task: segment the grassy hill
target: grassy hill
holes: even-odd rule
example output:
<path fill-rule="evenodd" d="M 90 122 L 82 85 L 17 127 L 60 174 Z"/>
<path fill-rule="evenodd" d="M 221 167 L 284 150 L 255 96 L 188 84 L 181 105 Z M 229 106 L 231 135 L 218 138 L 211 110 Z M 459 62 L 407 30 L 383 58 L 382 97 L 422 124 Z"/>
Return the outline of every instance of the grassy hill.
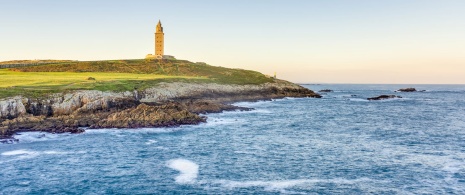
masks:
<path fill-rule="evenodd" d="M 150 87 L 152 87 L 161 82 L 189 82 L 231 84 L 260 84 L 274 81 L 259 72 L 239 69 L 234 69 L 212 66 L 202 63 L 195 63 L 183 60 L 143 60 L 121 60 L 99 61 L 63 61 L 26 67 L 5 69 L 0 69 L 0 98 L 8 97 L 18 95 L 37 97 L 52 93 L 82 89 L 92 89 L 104 91 L 117 91 L 140 90 Z"/>

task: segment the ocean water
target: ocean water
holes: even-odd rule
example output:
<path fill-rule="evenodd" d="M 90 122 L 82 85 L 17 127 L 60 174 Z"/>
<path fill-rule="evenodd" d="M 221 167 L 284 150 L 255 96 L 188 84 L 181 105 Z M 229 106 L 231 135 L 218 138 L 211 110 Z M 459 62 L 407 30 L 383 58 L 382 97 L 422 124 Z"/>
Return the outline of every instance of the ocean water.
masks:
<path fill-rule="evenodd" d="M 252 194 L 465 194 L 465 85 L 419 85 L 413 86 L 426 92 L 404 93 L 395 93 L 394 90 L 410 86 L 400 85 L 303 85 L 314 90 L 330 88 L 335 92 L 324 94 L 322 99 L 302 98 L 288 98 L 270 101 L 236 103 L 237 105 L 251 107 L 256 110 L 208 114 L 208 122 L 200 125 L 174 128 L 150 128 L 130 130 L 107 129 L 87 131 L 79 135 L 31 132 L 18 135 L 19 144 L 0 144 L 0 194 Z M 367 97 L 377 96 L 383 94 L 396 94 L 404 98 L 377 101 L 366 101 Z"/>

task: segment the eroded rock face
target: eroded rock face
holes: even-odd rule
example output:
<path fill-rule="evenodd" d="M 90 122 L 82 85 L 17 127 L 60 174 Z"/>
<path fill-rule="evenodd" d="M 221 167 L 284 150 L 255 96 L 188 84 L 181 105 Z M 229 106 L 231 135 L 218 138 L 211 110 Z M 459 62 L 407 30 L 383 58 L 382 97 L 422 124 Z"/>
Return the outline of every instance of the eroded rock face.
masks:
<path fill-rule="evenodd" d="M 102 120 L 91 126 L 91 128 L 127 128 L 150 127 L 162 127 L 177 126 L 185 124 L 197 124 L 201 122 L 205 122 L 207 120 L 205 118 L 193 113 L 189 112 L 185 107 L 178 103 L 171 102 L 160 106 L 153 106 L 145 104 L 141 104 L 134 108 L 130 108 L 123 111 L 110 114 L 107 118 Z"/>
<path fill-rule="evenodd" d="M 12 119 L 20 116 L 26 114 L 26 109 L 23 103 L 24 99 L 21 97 L 13 97 L 13 98 L 0 101 L 0 119 Z"/>
<path fill-rule="evenodd" d="M 142 102 L 157 102 L 175 99 L 207 99 L 219 102 L 230 102 L 252 100 L 256 100 L 276 98 L 281 98 L 289 96 L 296 97 L 311 97 L 320 98 L 321 96 L 308 89 L 302 87 L 298 85 L 285 81 L 278 81 L 275 83 L 267 83 L 260 85 L 224 85 L 213 83 L 202 83 L 204 84 L 196 83 L 162 83 L 159 87 L 146 89 L 140 100 Z"/>
<path fill-rule="evenodd" d="M 391 95 L 380 95 L 380 96 L 369 98 L 366 99 L 369 100 L 382 100 L 387 99 L 398 98 L 402 98 L 401 96 Z"/>
<path fill-rule="evenodd" d="M 121 101 L 126 103 L 131 102 L 136 102 L 133 96 L 133 93 L 129 92 L 120 93 L 112 92 L 105 92 L 93 90 L 86 91 L 78 91 L 68 94 L 55 96 L 52 106 L 53 115 L 55 116 L 68 115 L 74 112 L 89 113 L 97 112 L 103 110 L 108 110 L 114 107 L 121 106 Z M 135 104 L 131 103 L 130 107 Z"/>

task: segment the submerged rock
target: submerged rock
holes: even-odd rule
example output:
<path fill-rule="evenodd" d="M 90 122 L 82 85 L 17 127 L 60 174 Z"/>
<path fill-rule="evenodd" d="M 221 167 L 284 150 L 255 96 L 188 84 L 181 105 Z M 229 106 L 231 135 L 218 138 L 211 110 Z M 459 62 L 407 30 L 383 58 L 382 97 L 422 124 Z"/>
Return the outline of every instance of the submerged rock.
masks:
<path fill-rule="evenodd" d="M 319 90 L 319 92 L 325 93 L 332 92 L 334 91 L 330 89 L 321 89 L 323 90 Z"/>
<path fill-rule="evenodd" d="M 185 103 L 184 104 L 190 112 L 196 113 L 196 114 L 217 113 L 224 111 L 235 111 L 233 110 L 248 111 L 253 110 L 252 108 L 240 107 L 228 104 L 214 103 L 216 102 L 206 101 L 192 101 L 192 100 Z"/>
<path fill-rule="evenodd" d="M 369 100 L 382 100 L 387 99 L 398 98 L 402 98 L 401 96 L 391 95 L 380 95 L 380 96 L 369 98 L 366 99 Z"/>
<path fill-rule="evenodd" d="M 11 138 L 8 138 L 4 139 L 0 139 L 0 143 L 3 144 L 11 144 L 19 142 L 19 139 Z"/>

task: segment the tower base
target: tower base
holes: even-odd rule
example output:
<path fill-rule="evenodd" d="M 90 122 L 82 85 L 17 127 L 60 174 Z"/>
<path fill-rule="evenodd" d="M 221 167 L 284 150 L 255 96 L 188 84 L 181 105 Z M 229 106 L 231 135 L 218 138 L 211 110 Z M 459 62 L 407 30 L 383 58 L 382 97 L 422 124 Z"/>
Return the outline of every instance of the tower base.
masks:
<path fill-rule="evenodd" d="M 146 59 L 175 59 L 175 57 L 170 55 L 166 55 L 160 56 L 162 55 L 157 55 L 147 54 L 145 58 Z"/>

